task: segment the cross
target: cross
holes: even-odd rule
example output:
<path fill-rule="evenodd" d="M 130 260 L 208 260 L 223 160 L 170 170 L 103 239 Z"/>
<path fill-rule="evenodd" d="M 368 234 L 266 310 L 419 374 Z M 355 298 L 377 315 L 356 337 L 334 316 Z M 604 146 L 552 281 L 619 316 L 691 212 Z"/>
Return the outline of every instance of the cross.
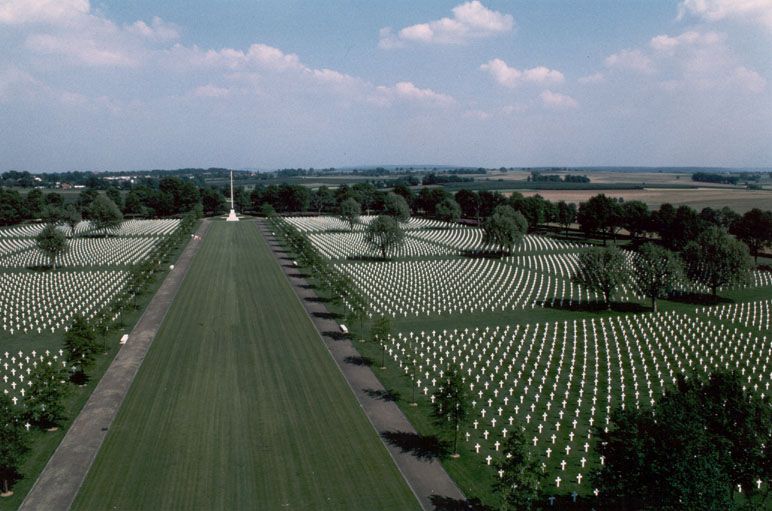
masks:
<path fill-rule="evenodd" d="M 561 478 L 559 476 L 555 478 L 556 487 L 560 487 Z M 554 497 L 553 498 L 554 500 Z"/>
<path fill-rule="evenodd" d="M 485 459 L 486 459 L 487 465 L 491 465 L 492 458 L 489 454 Z"/>
<path fill-rule="evenodd" d="M 583 477 L 581 473 L 580 472 L 577 476 L 577 480 L 578 484 L 582 484 L 581 483 Z"/>
<path fill-rule="evenodd" d="M 561 470 L 565 471 L 565 466 L 566 468 L 567 462 L 564 460 L 562 460 L 560 464 L 561 466 Z"/>
<path fill-rule="evenodd" d="M 583 467 L 584 469 L 587 460 L 586 459 L 585 457 L 582 457 L 580 461 L 582 469 Z"/>

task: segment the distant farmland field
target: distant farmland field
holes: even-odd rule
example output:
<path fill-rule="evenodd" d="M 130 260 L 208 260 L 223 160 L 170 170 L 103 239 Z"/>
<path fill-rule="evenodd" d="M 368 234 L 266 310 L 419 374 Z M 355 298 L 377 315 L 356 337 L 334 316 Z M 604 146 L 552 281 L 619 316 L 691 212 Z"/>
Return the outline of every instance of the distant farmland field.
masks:
<path fill-rule="evenodd" d="M 580 203 L 599 193 L 603 193 L 611 197 L 622 197 L 626 201 L 639 200 L 656 209 L 663 203 L 670 203 L 677 206 L 685 204 L 700 211 L 703 207 L 719 208 L 727 206 L 741 214 L 753 208 L 770 209 L 772 205 L 772 190 L 750 190 L 735 188 L 720 188 L 670 189 L 665 188 L 655 189 L 643 189 L 631 190 L 609 190 L 605 191 L 591 190 L 524 190 L 520 193 L 526 196 L 538 194 L 551 201 L 564 200 L 568 202 Z"/>

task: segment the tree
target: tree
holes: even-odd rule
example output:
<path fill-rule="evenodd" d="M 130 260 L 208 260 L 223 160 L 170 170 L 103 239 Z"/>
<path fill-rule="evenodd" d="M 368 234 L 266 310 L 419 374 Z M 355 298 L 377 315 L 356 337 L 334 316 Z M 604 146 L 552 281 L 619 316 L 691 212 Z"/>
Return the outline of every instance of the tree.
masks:
<path fill-rule="evenodd" d="M 76 314 L 69 329 L 66 333 L 64 339 L 64 344 L 66 355 L 66 359 L 72 370 L 72 380 L 81 382 L 85 380 L 86 376 L 85 372 L 91 365 L 94 361 L 97 349 L 96 334 L 90 323 L 82 316 Z"/>
<path fill-rule="evenodd" d="M 604 507 L 610 509 L 673 510 L 722 510 L 735 508 L 733 498 L 739 484 L 748 508 L 761 510 L 765 496 L 757 489 L 756 480 L 769 481 L 772 472 L 769 461 L 770 445 L 772 441 L 772 415 L 769 398 L 761 398 L 744 389 L 741 377 L 735 373 L 718 372 L 711 375 L 707 380 L 679 378 L 675 389 L 665 394 L 652 409 L 629 408 L 613 410 L 609 429 L 598 429 L 598 451 L 606 462 L 591 475 L 603 498 Z"/>
<path fill-rule="evenodd" d="M 759 253 L 763 248 L 772 246 L 772 211 L 763 211 L 757 208 L 755 208 L 745 213 L 739 220 L 735 221 L 730 232 L 743 242 L 749 247 L 751 253 L 757 262 Z"/>
<path fill-rule="evenodd" d="M 29 450 L 28 434 L 22 424 L 22 416 L 20 407 L 13 405 L 10 396 L 0 392 L 0 480 L 2 480 L 2 496 L 11 496 L 10 488 L 12 483 L 20 476 L 19 471 L 25 456 Z"/>
<path fill-rule="evenodd" d="M 25 210 L 21 196 L 17 191 L 0 188 L 0 225 L 10 225 L 18 223 L 24 218 L 24 212 Z"/>
<path fill-rule="evenodd" d="M 632 238 L 634 239 L 647 230 L 650 223 L 650 215 L 648 206 L 644 203 L 640 201 L 626 201 L 621 206 L 621 226 L 626 229 Z"/>
<path fill-rule="evenodd" d="M 522 427 L 513 427 L 502 446 L 502 457 L 494 464 L 497 472 L 501 471 L 503 475 L 495 480 L 493 485 L 494 489 L 501 497 L 503 504 L 502 510 L 530 510 L 540 494 L 542 481 L 544 474 L 539 465 L 537 457 L 528 449 Z"/>
<path fill-rule="evenodd" d="M 442 377 L 434 397 L 432 416 L 436 425 L 443 429 L 451 428 L 453 432 L 453 456 L 457 458 L 457 441 L 459 428 L 468 418 L 470 405 L 462 374 L 456 366 L 449 366 Z"/>
<path fill-rule="evenodd" d="M 110 199 L 103 195 L 98 195 L 92 202 L 89 208 L 89 216 L 92 223 L 97 231 L 103 231 L 104 236 L 107 236 L 108 230 L 112 230 L 118 228 L 123 220 L 123 214 L 116 204 Z"/>
<path fill-rule="evenodd" d="M 684 276 L 683 265 L 678 255 L 658 245 L 646 243 L 640 247 L 638 258 L 634 259 L 634 269 L 637 282 L 641 289 L 651 300 L 653 312 L 657 310 L 656 299 L 666 297 Z"/>
<path fill-rule="evenodd" d="M 398 223 L 393 217 L 382 215 L 377 217 L 367 226 L 364 236 L 364 241 L 371 249 L 380 251 L 383 259 L 386 259 L 388 254 L 391 250 L 400 246 L 404 243 L 404 234 Z"/>
<path fill-rule="evenodd" d="M 449 197 L 444 199 L 436 205 L 435 212 L 435 216 L 442 221 L 452 223 L 458 222 L 461 215 L 461 209 L 458 203 L 452 198 Z"/>
<path fill-rule="evenodd" d="M 77 226 L 82 220 L 81 214 L 73 204 L 69 204 L 62 210 L 62 218 L 63 222 L 69 226 L 70 230 L 70 236 L 71 238 L 75 236 L 75 230 Z"/>
<path fill-rule="evenodd" d="M 486 218 L 483 222 L 483 243 L 488 246 L 499 247 L 506 253 L 511 253 L 515 245 L 520 242 L 527 231 L 528 225 L 523 215 L 515 211 L 509 206 L 497 206 L 492 215 Z"/>
<path fill-rule="evenodd" d="M 580 203 L 577 213 L 577 220 L 583 232 L 588 235 L 594 232 L 602 232 L 612 237 L 620 226 L 621 218 L 621 207 L 617 201 L 602 194 L 600 194 L 590 198 L 587 202 Z M 602 239 L 606 244 L 606 236 Z"/>
<path fill-rule="evenodd" d="M 592 248 L 583 253 L 579 254 L 579 270 L 573 278 L 574 282 L 594 291 L 600 292 L 603 296 L 607 308 L 611 309 L 611 298 L 615 289 L 629 282 L 629 275 L 624 254 L 615 246 L 600 248 Z"/>
<path fill-rule="evenodd" d="M 375 202 L 378 191 L 371 183 L 356 183 L 351 188 L 354 197 L 357 201 L 365 210 L 368 216 L 370 214 L 370 210 Z"/>
<path fill-rule="evenodd" d="M 335 197 L 332 191 L 327 186 L 323 185 L 319 187 L 319 189 L 313 192 L 311 198 L 311 206 L 319 214 L 334 207 L 335 205 Z"/>
<path fill-rule="evenodd" d="M 225 197 L 219 189 L 208 187 L 202 191 L 202 202 L 204 210 L 206 213 L 215 215 L 225 211 Z"/>
<path fill-rule="evenodd" d="M 110 187 L 105 191 L 106 196 L 121 210 L 123 206 L 123 198 L 120 191 L 114 187 Z"/>
<path fill-rule="evenodd" d="M 572 203 L 567 203 L 561 200 L 557 204 L 557 223 L 563 227 L 565 236 L 567 236 L 569 227 L 576 221 L 577 212 L 576 205 Z"/>
<path fill-rule="evenodd" d="M 354 225 L 358 222 L 361 211 L 360 205 L 354 198 L 347 198 L 340 204 L 340 218 L 349 224 L 349 228 L 353 231 Z"/>
<path fill-rule="evenodd" d="M 455 193 L 455 199 L 461 208 L 462 216 L 465 218 L 471 218 L 476 219 L 479 224 L 480 218 L 480 198 L 476 192 L 464 189 L 462 189 Z"/>
<path fill-rule="evenodd" d="M 386 195 L 384 202 L 384 214 L 394 218 L 401 223 L 407 223 L 410 218 L 410 208 L 405 200 L 402 196 L 392 193 Z"/>
<path fill-rule="evenodd" d="M 683 251 L 683 258 L 685 262 L 688 276 L 694 280 L 704 282 L 711 290 L 712 294 L 716 296 L 719 287 L 732 284 L 741 284 L 749 281 L 752 264 L 746 245 L 726 233 L 723 229 L 716 227 L 710 227 L 686 245 Z"/>
<path fill-rule="evenodd" d="M 91 204 L 96 198 L 99 194 L 97 190 L 88 188 L 81 191 L 78 197 L 77 206 L 79 209 L 87 219 L 90 219 L 90 208 Z"/>
<path fill-rule="evenodd" d="M 378 315 L 374 320 L 370 328 L 370 337 L 371 341 L 379 343 L 382 349 L 381 369 L 385 369 L 385 361 L 386 343 L 392 333 L 393 329 L 391 320 L 388 316 L 382 315 Z"/>
<path fill-rule="evenodd" d="M 68 243 L 64 234 L 53 224 L 47 224 L 40 233 L 36 236 L 36 244 L 38 248 L 50 261 L 51 266 L 55 271 L 56 265 L 56 259 L 68 251 Z"/>
<path fill-rule="evenodd" d="M 62 401 L 66 391 L 66 373 L 58 362 L 50 364 L 40 362 L 32 371 L 29 377 L 31 385 L 26 396 L 26 409 L 29 420 L 43 428 L 56 427 L 65 416 L 65 409 Z"/>
<path fill-rule="evenodd" d="M 44 201 L 43 192 L 38 189 L 32 189 L 27 194 L 25 198 L 25 205 L 28 217 L 35 219 L 41 217 L 45 206 Z"/>
<path fill-rule="evenodd" d="M 547 207 L 546 202 L 540 195 L 536 195 L 528 197 L 523 197 L 519 194 L 513 194 L 509 202 L 514 210 L 521 213 L 525 218 L 530 228 L 534 229 L 539 225 L 545 222 L 545 215 Z"/>

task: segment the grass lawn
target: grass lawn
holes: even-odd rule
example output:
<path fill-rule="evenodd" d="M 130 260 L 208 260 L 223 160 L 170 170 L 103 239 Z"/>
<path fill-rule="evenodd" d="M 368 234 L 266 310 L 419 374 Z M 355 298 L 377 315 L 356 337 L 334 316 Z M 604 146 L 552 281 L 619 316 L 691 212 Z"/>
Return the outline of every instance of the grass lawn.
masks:
<path fill-rule="evenodd" d="M 252 221 L 233 224 L 214 222 L 148 354 L 75 503 L 74 509 L 418 509 L 418 503 L 357 403 Z"/>

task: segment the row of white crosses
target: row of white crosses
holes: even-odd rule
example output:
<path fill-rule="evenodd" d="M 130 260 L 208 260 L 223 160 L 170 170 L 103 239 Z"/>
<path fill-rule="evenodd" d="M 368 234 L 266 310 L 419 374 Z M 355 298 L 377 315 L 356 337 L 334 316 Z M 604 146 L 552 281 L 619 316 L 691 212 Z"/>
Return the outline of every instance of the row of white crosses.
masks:
<path fill-rule="evenodd" d="M 354 257 L 381 257 L 380 251 L 369 247 L 364 240 L 364 231 L 356 231 L 358 232 L 338 233 L 308 234 L 307 238 L 320 253 L 329 259 L 344 259 Z M 446 254 L 446 249 L 440 246 L 418 240 L 408 235 L 401 246 L 391 248 L 386 254 L 390 257 L 402 257 L 435 256 Z"/>
<path fill-rule="evenodd" d="M 400 334 L 390 339 L 387 352 L 409 374 L 417 374 L 416 385 L 430 400 L 449 362 L 455 364 L 463 371 L 473 402 L 472 417 L 463 434 L 469 449 L 489 465 L 499 456 L 503 440 L 513 427 L 524 427 L 530 446 L 540 457 L 553 491 L 593 493 L 588 478 L 589 470 L 605 462 L 594 451 L 594 427 L 607 427 L 610 411 L 619 406 L 651 406 L 679 374 L 704 376 L 719 368 L 735 369 L 741 374 L 745 388 L 763 397 L 769 395 L 772 378 L 772 339 L 729 328 L 702 315 L 668 312 L 598 319 L 489 328 L 483 330 Z"/>
<path fill-rule="evenodd" d="M 110 235 L 115 236 L 167 236 L 173 234 L 175 230 L 179 227 L 181 219 L 159 219 L 157 220 L 129 220 L 122 222 L 119 228 L 110 231 Z"/>
<path fill-rule="evenodd" d="M 68 251 L 57 259 L 56 267 L 75 267 L 115 266 L 137 264 L 145 260 L 152 252 L 162 238 L 152 236 L 150 237 L 89 238 L 76 238 L 69 241 Z M 50 260 L 35 247 L 0 259 L 0 267 L 19 268 L 49 265 Z"/>
<path fill-rule="evenodd" d="M 75 313 L 91 319 L 123 289 L 128 275 L 126 271 L 58 271 L 42 273 L 32 272 L 0 273 L 0 311 L 3 332 L 13 335 L 50 332 L 66 329 Z"/>
<path fill-rule="evenodd" d="M 293 217 L 285 217 L 282 219 L 292 225 L 300 231 L 304 233 L 321 233 L 333 231 L 351 231 L 350 226 L 348 222 L 334 216 L 297 216 Z M 411 231 L 413 230 L 434 229 L 446 229 L 457 228 L 459 224 L 454 224 L 431 219 L 419 218 L 410 218 L 408 222 L 401 224 L 403 229 Z M 363 230 L 377 216 L 373 215 L 361 215 L 354 226 L 354 231 Z"/>
<path fill-rule="evenodd" d="M 732 304 L 728 304 L 712 307 L 705 307 L 699 310 L 706 315 L 734 323 L 738 323 L 749 328 L 762 331 L 768 331 L 772 330 L 772 299 L 766 300 Z"/>
<path fill-rule="evenodd" d="M 35 241 L 32 239 L 6 238 L 0 238 L 0 259 L 7 256 L 18 252 L 22 252 L 32 248 L 35 246 Z"/>
<path fill-rule="evenodd" d="M 336 264 L 336 268 L 351 276 L 355 284 L 367 297 L 373 313 L 402 317 L 489 311 L 502 311 L 533 307 L 547 303 L 553 305 L 593 301 L 600 298 L 597 294 L 569 281 L 547 274 L 531 271 L 498 261 L 484 258 L 466 259 L 453 259 Z"/>
<path fill-rule="evenodd" d="M 25 224 L 8 227 L 0 228 L 0 238 L 34 238 L 42 231 L 46 224 L 42 223 Z M 87 233 L 92 230 L 91 223 L 87 221 L 81 221 L 76 226 L 74 234 L 79 235 Z M 57 226 L 60 231 L 68 235 L 71 233 L 70 226 L 61 224 Z"/>
<path fill-rule="evenodd" d="M 0 388 L 4 394 L 9 396 L 14 405 L 21 405 L 33 384 L 30 378 L 31 371 L 39 364 L 46 364 L 50 365 L 57 364 L 64 368 L 68 367 L 62 349 L 55 352 L 47 350 L 39 353 L 34 350 L 26 354 L 21 351 L 14 353 L 4 352 L 0 354 Z"/>
<path fill-rule="evenodd" d="M 483 230 L 479 228 L 457 227 L 453 229 L 422 231 L 414 234 L 415 236 L 425 240 L 441 244 L 451 249 L 451 253 L 474 252 L 489 248 L 483 244 Z M 583 246 L 575 243 L 559 241 L 548 237 L 528 234 L 524 236 L 522 241 L 515 246 L 514 252 L 534 252 L 577 249 Z"/>

